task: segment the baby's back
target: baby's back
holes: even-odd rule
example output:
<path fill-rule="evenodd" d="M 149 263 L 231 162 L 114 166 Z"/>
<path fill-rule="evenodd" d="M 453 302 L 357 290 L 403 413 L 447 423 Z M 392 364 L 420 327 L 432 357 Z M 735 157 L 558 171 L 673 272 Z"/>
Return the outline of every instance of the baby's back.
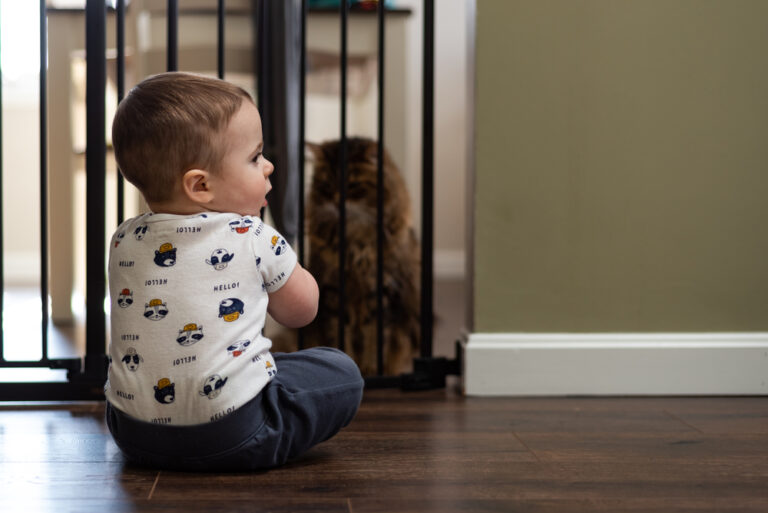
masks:
<path fill-rule="evenodd" d="M 222 213 L 207 213 L 196 215 L 147 214 L 128 220 L 119 227 L 111 242 L 109 264 L 111 331 L 109 380 L 105 388 L 107 398 L 115 407 L 136 418 L 149 422 L 184 425 L 214 421 L 230 413 L 259 393 L 277 371 L 270 352 L 271 342 L 262 335 L 268 300 L 268 292 L 288 278 L 296 263 L 295 254 L 279 234 L 256 217 Z"/>

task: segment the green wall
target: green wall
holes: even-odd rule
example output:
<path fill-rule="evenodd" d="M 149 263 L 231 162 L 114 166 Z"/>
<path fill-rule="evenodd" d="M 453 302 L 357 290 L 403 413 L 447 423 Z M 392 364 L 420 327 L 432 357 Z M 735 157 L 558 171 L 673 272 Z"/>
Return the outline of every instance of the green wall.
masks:
<path fill-rule="evenodd" d="M 768 0 L 477 0 L 474 267 L 474 332 L 581 332 L 768 331 Z"/>

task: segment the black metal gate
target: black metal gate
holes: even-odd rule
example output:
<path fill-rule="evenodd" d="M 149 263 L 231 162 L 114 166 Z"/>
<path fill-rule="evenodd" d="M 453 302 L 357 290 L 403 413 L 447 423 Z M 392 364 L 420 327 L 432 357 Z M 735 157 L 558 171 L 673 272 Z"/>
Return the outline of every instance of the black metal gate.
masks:
<path fill-rule="evenodd" d="M 0 329 L 0 370 L 14 368 L 66 369 L 66 381 L 44 382 L 0 382 L 0 401 L 33 401 L 102 399 L 107 366 L 106 350 L 107 324 L 104 302 L 106 291 L 105 260 L 106 236 L 106 169 L 107 147 L 105 132 L 107 69 L 107 3 L 112 4 L 116 37 L 116 80 L 118 103 L 125 94 L 126 72 L 126 1 L 86 0 L 84 21 L 86 62 L 86 130 L 85 169 L 86 173 L 85 326 L 85 354 L 80 358 L 49 359 L 50 315 L 48 306 L 50 250 L 48 245 L 50 212 L 47 207 L 49 192 L 47 128 L 48 11 L 45 0 L 40 0 L 40 106 L 40 274 L 40 286 L 42 359 L 30 361 L 7 360 L 4 355 L 5 333 Z M 424 0 L 423 54 L 422 183 L 420 356 L 414 360 L 414 373 L 405 375 L 366 377 L 368 387 L 399 386 L 405 388 L 444 387 L 446 375 L 459 373 L 459 361 L 432 357 L 433 309 L 433 126 L 434 0 Z M 375 8 L 378 24 L 378 173 L 380 191 L 384 145 L 384 104 L 386 2 L 360 2 L 341 0 L 339 7 L 325 8 L 338 12 L 340 48 L 340 142 L 345 156 L 348 135 L 346 127 L 348 35 L 348 16 L 352 8 Z M 300 24 L 301 51 L 299 62 L 299 118 L 299 169 L 303 170 L 304 124 L 305 114 L 306 22 L 310 7 L 307 0 L 295 0 L 302 14 Z M 179 0 L 167 0 L 167 22 L 166 67 L 168 71 L 178 70 Z M 380 349 L 383 341 L 382 266 L 383 257 L 382 193 L 378 197 L 377 244 L 377 338 Z M 226 0 L 217 0 L 217 75 L 224 79 Z M 255 56 L 262 59 L 272 51 L 258 27 L 270 3 L 284 0 L 253 0 L 252 7 L 257 34 Z M 340 248 L 345 245 L 346 164 L 342 163 L 340 173 Z M 304 234 L 304 172 L 298 174 L 299 199 L 298 234 Z M 339 308 L 344 309 L 345 251 L 339 251 Z M 117 220 L 123 221 L 125 189 L 121 178 L 117 179 Z M 0 208 L 0 277 L 4 276 L 2 214 Z M 300 260 L 304 261 L 304 240 L 300 235 L 297 246 Z M 337 345 L 345 348 L 344 330 L 340 328 Z M 0 293 L 0 312 L 5 312 L 4 295 Z M 0 136 L 4 127 L 0 116 Z M 267 88 L 261 83 L 259 93 Z"/>

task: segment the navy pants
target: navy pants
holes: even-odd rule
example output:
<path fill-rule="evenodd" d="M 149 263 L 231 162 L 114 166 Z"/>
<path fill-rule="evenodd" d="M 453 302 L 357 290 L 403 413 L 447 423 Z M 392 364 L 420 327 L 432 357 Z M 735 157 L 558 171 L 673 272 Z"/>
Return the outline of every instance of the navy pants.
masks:
<path fill-rule="evenodd" d="M 364 382 L 354 361 L 341 351 L 326 347 L 317 347 L 296 352 L 273 354 L 279 371 L 272 382 L 256 397 L 226 417 L 210 423 L 190 426 L 174 426 L 153 424 L 132 418 L 107 403 L 107 424 L 117 445 L 131 462 L 155 468 L 188 471 L 243 471 L 276 467 L 302 454 L 315 445 L 330 438 L 353 419 L 361 401 Z"/>

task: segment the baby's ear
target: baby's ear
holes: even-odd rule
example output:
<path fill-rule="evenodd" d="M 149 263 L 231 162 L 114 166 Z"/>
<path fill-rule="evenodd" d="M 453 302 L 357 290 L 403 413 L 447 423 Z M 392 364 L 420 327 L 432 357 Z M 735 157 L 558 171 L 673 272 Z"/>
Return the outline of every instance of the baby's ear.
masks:
<path fill-rule="evenodd" d="M 208 171 L 199 169 L 190 169 L 182 176 L 182 189 L 184 194 L 191 200 L 196 203 L 209 203 L 213 197 L 209 185 L 210 175 Z"/>

